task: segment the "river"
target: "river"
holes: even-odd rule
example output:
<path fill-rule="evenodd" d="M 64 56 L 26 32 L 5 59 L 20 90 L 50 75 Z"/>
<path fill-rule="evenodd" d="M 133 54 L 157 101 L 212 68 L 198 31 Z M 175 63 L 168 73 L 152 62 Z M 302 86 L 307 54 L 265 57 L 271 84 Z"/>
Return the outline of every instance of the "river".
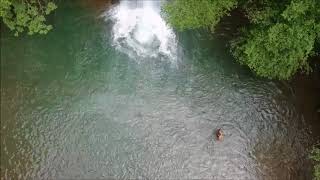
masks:
<path fill-rule="evenodd" d="M 8 30 L 2 27 L 1 40 L 1 179 L 67 179 L 71 178 L 92 179 L 104 178 L 181 179 L 311 179 L 311 165 L 307 157 L 310 146 L 316 140 L 309 122 L 299 110 L 294 100 L 295 95 L 288 86 L 283 83 L 255 77 L 250 71 L 233 60 L 223 39 L 219 34 L 209 35 L 200 31 L 176 32 L 167 25 L 160 15 L 161 1 L 123 1 L 98 11 L 77 2 L 61 1 L 57 10 L 50 20 L 55 29 L 43 37 L 38 35 L 13 37 Z M 220 127 L 225 135 L 223 141 L 216 141 L 215 132 Z"/>

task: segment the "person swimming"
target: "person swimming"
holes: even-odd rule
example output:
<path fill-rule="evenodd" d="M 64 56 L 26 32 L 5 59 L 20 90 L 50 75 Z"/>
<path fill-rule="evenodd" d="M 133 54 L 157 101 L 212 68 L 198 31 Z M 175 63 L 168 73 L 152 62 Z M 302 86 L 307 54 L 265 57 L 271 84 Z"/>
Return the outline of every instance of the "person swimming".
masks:
<path fill-rule="evenodd" d="M 216 132 L 216 136 L 218 141 L 222 141 L 223 140 L 223 136 L 224 136 L 222 131 L 220 127 Z"/>

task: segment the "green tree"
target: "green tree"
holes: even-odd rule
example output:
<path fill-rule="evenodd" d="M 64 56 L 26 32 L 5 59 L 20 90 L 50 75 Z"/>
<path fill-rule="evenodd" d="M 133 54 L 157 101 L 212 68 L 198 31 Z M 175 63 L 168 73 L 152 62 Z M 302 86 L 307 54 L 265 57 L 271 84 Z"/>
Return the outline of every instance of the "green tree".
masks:
<path fill-rule="evenodd" d="M 30 35 L 38 33 L 39 34 L 45 34 L 52 29 L 52 25 L 46 25 L 46 16 L 50 14 L 54 10 L 58 7 L 54 3 L 50 1 L 40 0 L 0 0 L 0 16 L 3 22 L 8 28 L 14 32 L 15 36 L 17 36 L 21 33 L 25 31 Z"/>
<path fill-rule="evenodd" d="M 211 28 L 218 24 L 221 18 L 229 13 L 232 9 L 239 8 L 244 12 L 250 21 L 250 25 L 243 27 L 242 35 L 231 42 L 231 49 L 233 54 L 238 61 L 247 66 L 258 75 L 263 77 L 281 79 L 288 79 L 300 70 L 308 72 L 310 69 L 308 62 L 308 58 L 314 54 L 315 49 L 315 45 L 320 40 L 320 7 L 320 0 L 287 0 L 283 1 L 271 0 L 251 0 L 247 1 L 243 0 L 187 0 L 174 0 L 164 6 L 164 13 L 168 23 L 179 30 L 210 27 Z"/>
<path fill-rule="evenodd" d="M 222 1 L 218 0 L 175 0 L 170 3 L 166 4 L 163 10 L 167 15 L 167 21 L 175 27 L 181 30 L 188 29 L 192 29 L 204 27 L 214 27 L 220 20 L 226 14 L 237 5 L 237 0 L 226 0 Z"/>
<path fill-rule="evenodd" d="M 313 159 L 311 160 L 315 161 L 316 165 L 314 167 L 314 176 L 316 180 L 320 180 L 320 149 L 315 147 L 314 147 L 312 151 L 311 150 L 310 159 Z"/>

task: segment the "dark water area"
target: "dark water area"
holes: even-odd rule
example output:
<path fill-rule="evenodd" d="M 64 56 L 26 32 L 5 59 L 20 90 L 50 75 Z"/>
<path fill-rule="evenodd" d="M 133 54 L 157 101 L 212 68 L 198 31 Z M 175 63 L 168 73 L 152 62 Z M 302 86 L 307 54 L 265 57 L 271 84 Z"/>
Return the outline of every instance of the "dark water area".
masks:
<path fill-rule="evenodd" d="M 303 114 L 305 119 L 307 123 L 311 125 L 311 130 L 316 137 L 316 139 L 320 140 L 320 57 L 315 57 L 312 62 L 313 68 L 313 72 L 306 74 L 299 74 L 295 77 L 288 83 L 294 95 L 294 99 L 297 109 Z"/>
<path fill-rule="evenodd" d="M 318 139 L 318 122 L 309 110 L 317 100 L 317 90 L 310 82 L 295 80 L 296 84 L 268 80 L 255 77 L 248 69 L 237 64 L 231 56 L 226 45 L 224 32 L 229 30 L 228 25 L 216 35 L 208 35 L 199 31 L 177 32 L 169 28 L 160 16 L 161 1 L 122 1 L 106 6 L 98 4 L 90 5 L 83 1 L 60 1 L 59 7 L 50 20 L 54 26 L 54 30 L 44 36 L 27 36 L 13 37 L 7 29 L 1 28 L 1 179 L 102 179 L 106 178 L 127 179 L 311 179 L 312 166 L 307 157 L 309 149 Z M 222 128 L 225 136 L 223 141 L 215 141 L 215 130 Z"/>

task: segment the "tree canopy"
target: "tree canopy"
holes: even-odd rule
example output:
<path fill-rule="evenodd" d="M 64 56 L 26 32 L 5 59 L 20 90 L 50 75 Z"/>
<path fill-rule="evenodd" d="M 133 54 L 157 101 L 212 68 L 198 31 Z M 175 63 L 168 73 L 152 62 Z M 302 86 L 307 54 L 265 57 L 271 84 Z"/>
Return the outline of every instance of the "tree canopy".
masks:
<path fill-rule="evenodd" d="M 225 15 L 232 9 L 236 6 L 238 0 L 227 0 L 221 1 L 217 0 L 211 1 L 213 0 L 176 0 L 172 2 L 167 4 L 163 10 L 167 15 L 168 13 L 167 20 L 168 22 L 180 30 L 188 29 L 192 29 L 204 27 L 213 27 L 220 21 L 221 17 Z"/>
<path fill-rule="evenodd" d="M 40 0 L 0 0 L 0 16 L 3 22 L 9 29 L 13 31 L 16 36 L 25 31 L 29 34 L 45 34 L 52 29 L 52 25 L 46 25 L 46 16 L 50 14 L 54 10 L 58 7 L 54 3 L 50 1 Z"/>
<path fill-rule="evenodd" d="M 287 0 L 283 1 L 271 0 L 262 0 L 264 1 L 251 0 L 247 1 L 243 0 L 174 0 L 164 6 L 165 17 L 168 23 L 179 30 L 201 28 L 205 28 L 209 27 L 213 30 L 220 20 L 232 10 L 238 8 L 244 12 L 250 21 L 249 25 L 243 28 L 242 35 L 231 42 L 231 47 L 232 53 L 239 62 L 247 66 L 257 74 L 263 77 L 281 79 L 288 79 L 300 70 L 307 72 L 311 70 L 307 59 L 314 54 L 315 48 L 315 44 L 319 43 L 320 33 L 320 1 L 316 0 Z"/>

